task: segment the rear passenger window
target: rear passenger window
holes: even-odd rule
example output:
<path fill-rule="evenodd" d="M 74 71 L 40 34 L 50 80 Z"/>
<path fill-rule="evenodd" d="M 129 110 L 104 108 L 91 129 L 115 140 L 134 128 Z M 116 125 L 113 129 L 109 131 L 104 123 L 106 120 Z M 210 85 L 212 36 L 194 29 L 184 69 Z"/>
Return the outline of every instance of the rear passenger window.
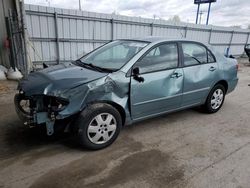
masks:
<path fill-rule="evenodd" d="M 203 46 L 198 44 L 190 43 L 183 43 L 182 46 L 184 57 L 184 66 L 189 66 L 199 64 L 206 63 L 208 62 L 207 53 L 207 49 Z"/>
<path fill-rule="evenodd" d="M 171 44 L 163 44 L 156 47 L 151 50 L 138 62 L 136 64 L 140 69 L 140 73 L 145 73 L 150 72 L 163 70 L 167 69 L 176 68 L 178 65 L 178 51 L 177 44 L 173 43 L 169 43 Z"/>

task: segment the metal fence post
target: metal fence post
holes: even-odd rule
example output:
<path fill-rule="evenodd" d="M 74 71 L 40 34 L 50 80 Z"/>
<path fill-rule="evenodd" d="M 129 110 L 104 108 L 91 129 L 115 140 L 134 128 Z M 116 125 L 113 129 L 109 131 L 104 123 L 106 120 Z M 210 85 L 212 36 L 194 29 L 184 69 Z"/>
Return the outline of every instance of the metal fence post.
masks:
<path fill-rule="evenodd" d="M 184 38 L 187 38 L 187 34 L 188 28 L 186 25 L 184 33 Z"/>
<path fill-rule="evenodd" d="M 24 52 L 23 59 L 25 66 L 25 76 L 27 76 L 30 72 L 31 67 L 30 63 L 32 63 L 31 61 L 29 64 L 28 59 L 28 50 L 27 43 L 28 39 L 27 32 L 26 21 L 25 16 L 26 14 L 24 6 L 24 2 L 23 0 L 19 2 L 21 15 L 22 34 L 23 40 L 23 50 Z"/>
<path fill-rule="evenodd" d="M 230 53 L 229 55 L 231 44 L 232 44 L 233 34 L 234 36 L 234 31 L 232 31 L 231 37 L 229 42 L 228 47 L 226 50 L 226 55 L 228 58 L 230 54 L 231 55 Z"/>
<path fill-rule="evenodd" d="M 58 31 L 58 17 L 57 12 L 54 13 L 55 25 L 55 30 L 56 42 L 56 46 L 57 60 L 57 64 L 61 63 L 60 62 L 60 55 L 59 42 L 59 38 L 58 34 L 59 36 Z"/>
<path fill-rule="evenodd" d="M 113 42 L 114 38 L 114 19 L 112 17 L 111 22 L 111 39 Z"/>
<path fill-rule="evenodd" d="M 234 31 L 232 31 L 231 37 L 229 43 L 229 49 L 231 47 L 232 41 L 234 35 Z"/>
<path fill-rule="evenodd" d="M 211 42 L 212 31 L 212 27 L 209 34 L 208 44 L 212 43 Z"/>
<path fill-rule="evenodd" d="M 151 35 L 152 37 L 153 35 L 153 31 L 154 27 L 152 22 L 150 25 L 151 29 L 150 33 Z"/>

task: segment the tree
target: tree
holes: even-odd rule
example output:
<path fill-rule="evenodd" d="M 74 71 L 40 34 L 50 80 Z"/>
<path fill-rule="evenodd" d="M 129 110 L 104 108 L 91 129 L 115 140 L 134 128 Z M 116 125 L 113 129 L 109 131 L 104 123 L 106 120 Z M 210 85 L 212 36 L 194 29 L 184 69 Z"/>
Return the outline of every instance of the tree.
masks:
<path fill-rule="evenodd" d="M 168 19 L 168 20 L 176 23 L 181 22 L 181 20 L 179 16 L 178 15 L 174 15 L 173 17 Z"/>

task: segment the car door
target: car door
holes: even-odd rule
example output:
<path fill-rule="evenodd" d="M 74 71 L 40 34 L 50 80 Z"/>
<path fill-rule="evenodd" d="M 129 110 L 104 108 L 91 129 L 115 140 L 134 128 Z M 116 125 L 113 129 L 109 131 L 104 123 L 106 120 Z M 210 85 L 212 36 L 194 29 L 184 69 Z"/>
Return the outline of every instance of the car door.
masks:
<path fill-rule="evenodd" d="M 182 45 L 182 49 L 184 80 L 183 92 L 182 107 L 189 106 L 201 103 L 205 101 L 208 94 L 211 88 L 215 83 L 218 78 L 218 65 L 213 54 L 203 45 L 199 43 L 183 42 Z"/>
<path fill-rule="evenodd" d="M 183 72 L 182 68 L 179 68 L 179 56 L 177 43 L 163 43 L 154 47 L 143 55 L 139 60 L 133 67 L 132 69 L 137 71 L 132 71 L 131 80 L 130 91 L 131 113 L 133 119 L 139 119 L 144 117 L 151 116 L 175 109 L 179 108 L 181 103 L 181 99 L 183 82 Z"/>

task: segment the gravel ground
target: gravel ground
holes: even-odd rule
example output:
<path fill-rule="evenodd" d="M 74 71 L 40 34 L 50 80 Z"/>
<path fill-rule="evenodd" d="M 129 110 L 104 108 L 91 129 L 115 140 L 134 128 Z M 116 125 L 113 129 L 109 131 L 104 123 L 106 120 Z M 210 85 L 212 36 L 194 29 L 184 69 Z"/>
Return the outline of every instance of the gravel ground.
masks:
<path fill-rule="evenodd" d="M 124 128 L 116 142 L 112 146 L 100 151 L 87 151 L 80 148 L 67 133 L 51 137 L 47 137 L 41 129 L 27 129 L 18 118 L 14 110 L 13 99 L 17 82 L 0 81 L 0 187 L 51 187 L 55 188 L 72 187 L 169 187 L 233 187 L 237 188 L 250 186 L 250 94 L 250 67 L 245 60 L 240 59 L 239 83 L 235 91 L 227 96 L 223 107 L 218 113 L 208 115 L 192 109 L 166 115 L 129 126 Z"/>

